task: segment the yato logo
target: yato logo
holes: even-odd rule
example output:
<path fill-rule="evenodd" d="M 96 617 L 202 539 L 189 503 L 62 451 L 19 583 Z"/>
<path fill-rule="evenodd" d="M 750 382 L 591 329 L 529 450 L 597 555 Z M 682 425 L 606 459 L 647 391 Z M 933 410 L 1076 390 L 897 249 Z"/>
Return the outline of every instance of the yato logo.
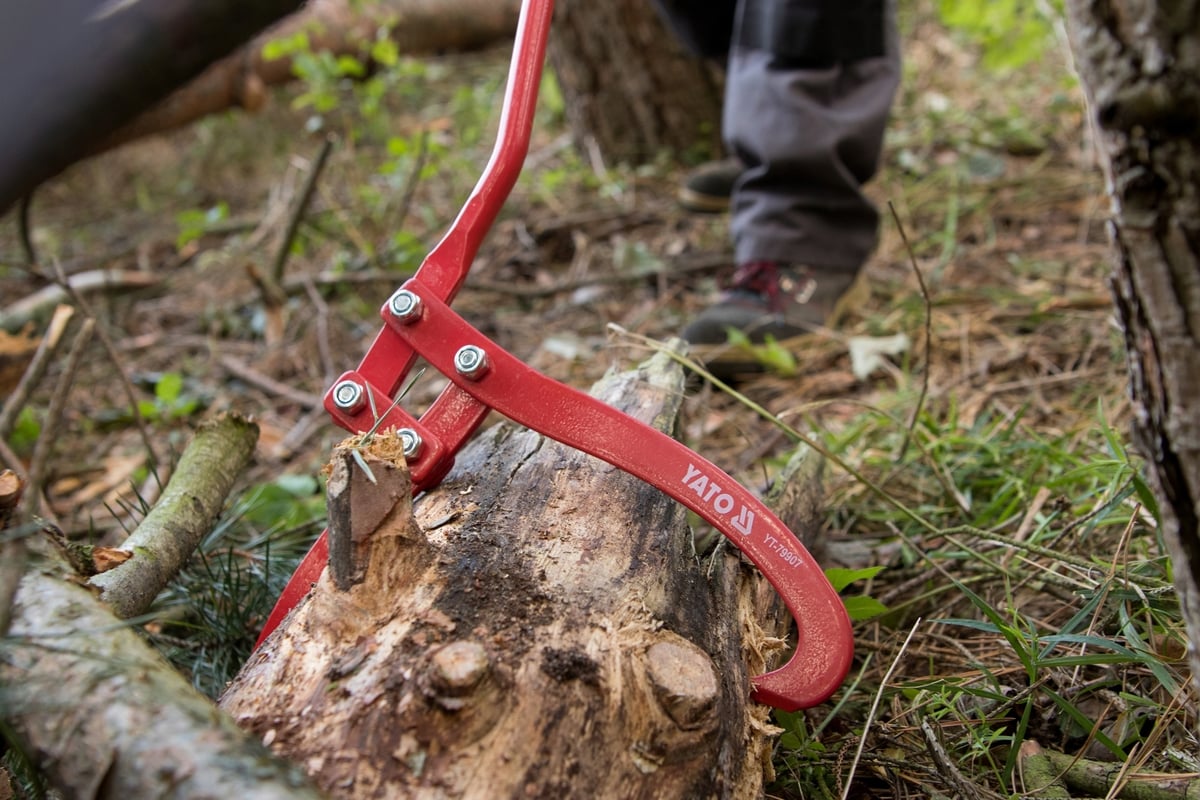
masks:
<path fill-rule="evenodd" d="M 719 514 L 723 516 L 730 516 L 736 505 L 738 512 L 730 518 L 730 524 L 741 533 L 748 536 L 752 533 L 755 517 L 755 513 L 743 505 L 739 505 L 732 496 L 721 487 L 716 481 L 712 480 L 692 464 L 688 464 L 686 475 L 682 479 L 684 483 Z"/>

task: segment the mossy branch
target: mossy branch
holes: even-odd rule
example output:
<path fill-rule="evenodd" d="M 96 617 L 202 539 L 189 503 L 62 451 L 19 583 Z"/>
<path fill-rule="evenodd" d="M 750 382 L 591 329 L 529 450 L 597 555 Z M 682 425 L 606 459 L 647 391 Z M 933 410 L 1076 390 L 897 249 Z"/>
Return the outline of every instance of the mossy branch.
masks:
<path fill-rule="evenodd" d="M 111 570 L 92 576 L 90 583 L 101 590 L 101 596 L 119 618 L 129 618 L 145 612 L 156 597 L 186 563 L 205 534 L 211 530 L 235 481 L 252 456 L 258 437 L 258 425 L 242 416 L 225 414 L 203 424 L 185 451 L 161 498 L 144 520 L 121 546 L 134 556 Z"/>
<path fill-rule="evenodd" d="M 315 799 L 320 796 L 298 769 L 272 756 L 255 737 L 239 729 L 234 720 L 219 710 L 147 644 L 134 628 L 116 619 L 86 588 L 57 574 L 66 570 L 48 567 L 28 570 L 20 584 L 9 635 L 0 640 L 0 714 L 23 747 L 65 797 L 98 798 L 170 797 L 179 799 L 224 797 L 263 800 Z"/>

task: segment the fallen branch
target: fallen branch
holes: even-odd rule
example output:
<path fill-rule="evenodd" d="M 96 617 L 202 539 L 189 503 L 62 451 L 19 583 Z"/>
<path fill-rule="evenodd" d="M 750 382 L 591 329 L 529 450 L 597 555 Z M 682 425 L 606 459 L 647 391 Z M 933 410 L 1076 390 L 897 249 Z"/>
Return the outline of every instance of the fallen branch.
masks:
<path fill-rule="evenodd" d="M 80 329 L 76 334 L 52 394 L 43 425 L 34 447 L 29 467 L 29 487 L 21 508 L 29 516 L 36 515 L 41 510 L 42 494 L 51 454 L 58 438 L 58 428 L 61 423 L 69 394 L 87 347 L 91 343 L 95 324 L 94 319 L 85 319 Z"/>
<path fill-rule="evenodd" d="M 1020 744 L 1018 762 L 1022 781 L 1023 795 L 1036 800 L 1070 800 L 1071 796 L 1058 771 L 1042 747 L 1034 740 L 1026 740 Z"/>
<path fill-rule="evenodd" d="M 18 416 L 44 375 L 56 351 L 69 322 L 74 313 L 74 309 L 66 305 L 60 305 L 56 309 L 32 359 L 24 371 L 17 385 L 5 400 L 0 408 L 0 439 L 7 439 Z"/>
<path fill-rule="evenodd" d="M 110 605 L 118 617 L 129 618 L 145 612 L 158 594 L 187 562 L 204 535 L 210 531 L 234 482 L 252 456 L 258 435 L 258 425 L 238 415 L 225 414 L 202 425 L 185 451 L 160 500 L 122 546 L 134 556 L 119 566 L 90 578 L 90 584 L 101 590 L 101 599 Z"/>
<path fill-rule="evenodd" d="M 145 136 L 179 128 L 207 115 L 235 107 L 255 112 L 266 103 L 266 87 L 294 80 L 291 57 L 266 60 L 262 53 L 265 43 L 305 32 L 312 50 L 366 58 L 377 31 L 393 23 L 389 34 L 401 53 L 411 55 L 475 49 L 513 35 L 520 7 L 517 0 L 456 0 L 451 4 L 440 0 L 388 0 L 366 4 L 335 0 L 313 0 L 300 12 L 289 17 L 214 65 L 98 146 L 93 155 Z"/>
<path fill-rule="evenodd" d="M 298 769 L 272 756 L 258 740 L 242 731 L 147 644 L 135 630 L 123 624 L 71 578 L 59 578 L 41 569 L 30 569 L 20 583 L 9 637 L 0 640 L 0 713 L 26 752 L 65 797 L 109 799 L 163 797 L 184 800 L 221 797 L 243 800 L 294 800 L 321 797 Z"/>
<path fill-rule="evenodd" d="M 1160 774 L 1149 775 L 1145 774 L 1131 775 L 1124 771 L 1123 763 L 1105 763 L 1078 758 L 1052 750 L 1043 750 L 1056 772 L 1061 773 L 1063 782 L 1072 790 L 1096 797 L 1107 796 L 1118 779 L 1127 781 L 1119 790 L 1115 796 L 1124 800 L 1193 800 L 1200 797 L 1200 780 L 1192 776 L 1176 776 Z"/>
<path fill-rule="evenodd" d="M 138 271 L 110 269 L 98 269 L 74 274 L 68 277 L 69 288 L 56 284 L 49 285 L 7 306 L 0 310 L 0 328 L 14 330 L 37 317 L 46 310 L 70 299 L 73 291 L 80 294 L 104 291 L 144 288 L 156 284 L 159 278 L 149 273 Z"/>

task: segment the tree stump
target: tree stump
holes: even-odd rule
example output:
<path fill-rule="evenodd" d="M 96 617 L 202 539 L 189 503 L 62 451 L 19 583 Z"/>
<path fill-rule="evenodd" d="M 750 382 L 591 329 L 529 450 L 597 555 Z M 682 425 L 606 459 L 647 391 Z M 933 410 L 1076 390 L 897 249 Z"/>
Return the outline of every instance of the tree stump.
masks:
<path fill-rule="evenodd" d="M 280 754 L 301 763 L 322 788 L 337 797 L 570 797 L 671 798 L 759 796 L 770 761 L 769 709 L 751 702 L 751 676 L 764 672 L 766 655 L 779 651 L 788 620 L 771 587 L 729 547 L 706 559 L 696 556 L 684 509 L 658 491 L 607 464 L 527 430 L 501 423 L 464 449 L 447 481 L 413 505 L 400 453 L 380 437 L 362 450 L 374 484 L 347 451 L 334 456 L 339 495 L 351 497 L 352 557 L 343 560 L 340 592 L 327 572 L 251 660 L 223 697 L 221 705 Z M 662 354 L 635 370 L 606 377 L 592 393 L 665 431 L 673 427 L 682 395 L 683 374 Z"/>

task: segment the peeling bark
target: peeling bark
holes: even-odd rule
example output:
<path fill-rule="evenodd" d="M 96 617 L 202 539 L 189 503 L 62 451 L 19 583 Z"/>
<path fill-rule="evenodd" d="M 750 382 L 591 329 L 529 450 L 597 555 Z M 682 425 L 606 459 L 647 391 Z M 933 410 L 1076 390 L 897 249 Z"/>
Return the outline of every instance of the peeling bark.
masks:
<path fill-rule="evenodd" d="M 1152 0 L 1067 0 L 1073 48 L 1099 138 L 1113 214 L 1110 230 L 1116 256 L 1112 285 L 1117 311 L 1124 329 L 1135 412 L 1133 440 L 1146 459 L 1148 476 L 1158 500 L 1163 534 L 1170 547 L 1176 583 L 1193 646 L 1190 651 L 1193 677 L 1200 684 L 1200 559 L 1200 333 L 1200 1 L 1156 2 Z"/>
<path fill-rule="evenodd" d="M 19 585 L 11 630 L 0 642 L 0 715 L 31 758 L 63 796 L 84 800 L 141 798 L 271 800 L 300 800 L 321 797 L 299 770 L 272 756 L 260 742 L 241 730 L 148 645 L 133 628 L 125 626 L 73 579 L 58 576 L 61 568 L 44 564 L 29 570 Z"/>

